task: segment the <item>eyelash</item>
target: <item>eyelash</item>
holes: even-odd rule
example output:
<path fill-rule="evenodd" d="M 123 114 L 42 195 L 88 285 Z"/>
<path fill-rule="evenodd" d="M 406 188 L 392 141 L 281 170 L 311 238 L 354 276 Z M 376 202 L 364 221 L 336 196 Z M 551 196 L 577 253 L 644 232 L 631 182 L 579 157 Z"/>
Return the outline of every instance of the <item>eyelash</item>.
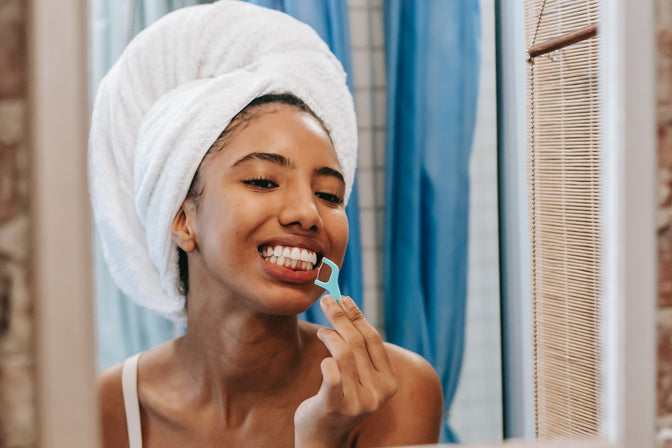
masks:
<path fill-rule="evenodd" d="M 268 179 L 261 177 L 250 179 L 243 181 L 244 183 L 253 187 L 263 190 L 273 189 L 279 187 L 276 183 Z"/>
<path fill-rule="evenodd" d="M 318 192 L 314 194 L 319 198 L 324 200 L 330 203 L 335 205 L 339 205 L 343 203 L 343 199 L 344 198 L 339 195 L 321 192 Z"/>
<path fill-rule="evenodd" d="M 261 177 L 257 177 L 259 178 L 247 179 L 242 182 L 253 187 L 260 190 L 270 190 L 278 187 L 278 184 L 268 179 Z M 316 192 L 315 196 L 330 203 L 335 205 L 339 205 L 344 202 L 344 198 L 340 195 L 322 192 Z"/>

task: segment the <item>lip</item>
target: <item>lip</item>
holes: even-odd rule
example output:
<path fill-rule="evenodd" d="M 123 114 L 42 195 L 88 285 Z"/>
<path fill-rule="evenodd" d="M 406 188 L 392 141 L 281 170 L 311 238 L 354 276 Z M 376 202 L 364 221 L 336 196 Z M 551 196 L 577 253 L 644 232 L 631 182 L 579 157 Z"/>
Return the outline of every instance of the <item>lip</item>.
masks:
<path fill-rule="evenodd" d="M 260 257 L 260 261 L 264 270 L 269 276 L 283 282 L 295 284 L 313 284 L 319 273 L 319 267 L 314 268 L 313 270 L 305 271 L 295 270 L 269 262 Z"/>
<path fill-rule="evenodd" d="M 262 267 L 269 276 L 284 282 L 298 284 L 314 283 L 318 276 L 321 263 L 325 250 L 321 242 L 315 239 L 306 237 L 292 235 L 275 238 L 270 239 L 258 245 L 257 247 Z M 307 271 L 292 270 L 292 269 L 264 260 L 259 252 L 262 247 L 279 245 L 284 246 L 303 248 L 307 249 L 317 254 L 317 261 L 314 269 Z"/>

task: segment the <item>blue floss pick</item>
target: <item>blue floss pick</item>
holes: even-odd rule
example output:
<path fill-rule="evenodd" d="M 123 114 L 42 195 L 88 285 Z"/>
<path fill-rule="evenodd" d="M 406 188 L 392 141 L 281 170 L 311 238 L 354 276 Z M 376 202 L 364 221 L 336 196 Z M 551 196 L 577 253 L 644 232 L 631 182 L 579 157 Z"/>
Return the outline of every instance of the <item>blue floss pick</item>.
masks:
<path fill-rule="evenodd" d="M 329 293 L 337 302 L 340 306 L 341 300 L 341 294 L 340 289 L 338 283 L 339 269 L 337 265 L 332 261 L 325 257 L 321 260 L 331 268 L 330 276 L 327 282 L 323 282 L 317 279 L 316 279 L 314 283 L 319 286 L 327 290 Z"/>

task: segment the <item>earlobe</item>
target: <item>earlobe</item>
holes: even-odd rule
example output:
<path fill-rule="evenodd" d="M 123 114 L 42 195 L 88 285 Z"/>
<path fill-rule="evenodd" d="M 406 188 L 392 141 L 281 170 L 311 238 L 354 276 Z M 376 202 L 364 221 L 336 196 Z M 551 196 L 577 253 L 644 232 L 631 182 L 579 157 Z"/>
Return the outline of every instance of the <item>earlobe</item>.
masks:
<path fill-rule="evenodd" d="M 174 219 L 172 225 L 172 239 L 179 248 L 188 253 L 194 251 L 196 247 L 195 235 L 193 231 L 192 222 L 192 214 L 190 208 L 191 204 L 186 203 L 189 201 L 188 199 L 183 202 Z"/>

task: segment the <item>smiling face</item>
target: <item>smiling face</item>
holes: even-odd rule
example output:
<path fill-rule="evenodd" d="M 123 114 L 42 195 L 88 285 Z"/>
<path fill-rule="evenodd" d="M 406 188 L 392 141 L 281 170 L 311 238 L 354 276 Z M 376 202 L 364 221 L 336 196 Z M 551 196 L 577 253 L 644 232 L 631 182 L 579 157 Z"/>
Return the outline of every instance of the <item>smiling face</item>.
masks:
<path fill-rule="evenodd" d="M 273 314 L 297 314 L 307 309 L 323 291 L 314 284 L 320 259 L 325 256 L 341 265 L 348 238 L 348 226 L 343 199 L 345 187 L 334 148 L 326 131 L 316 118 L 294 106 L 276 103 L 257 106 L 253 116 L 229 135 L 223 148 L 212 152 L 199 170 L 199 182 L 202 186 L 202 192 L 197 199 L 186 199 L 173 224 L 173 239 L 188 254 L 189 276 L 189 311 L 195 306 L 200 308 L 210 301 L 221 301 L 224 306 L 243 306 L 256 311 Z"/>

